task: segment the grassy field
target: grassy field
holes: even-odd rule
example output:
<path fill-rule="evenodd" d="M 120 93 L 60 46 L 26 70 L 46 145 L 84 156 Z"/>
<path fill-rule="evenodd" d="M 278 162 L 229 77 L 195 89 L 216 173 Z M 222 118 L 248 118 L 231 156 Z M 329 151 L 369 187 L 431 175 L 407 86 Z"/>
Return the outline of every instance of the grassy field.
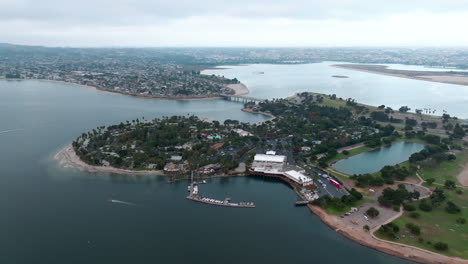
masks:
<path fill-rule="evenodd" d="M 348 150 L 349 154 L 348 155 L 342 154 L 344 153 L 339 153 L 334 157 L 327 162 L 332 163 L 339 160 L 348 158 L 349 157 L 356 155 L 372 150 L 372 148 L 366 146 L 362 146 L 351 150 Z"/>
<path fill-rule="evenodd" d="M 424 167 L 419 170 L 419 175 L 424 179 L 433 178 L 437 181 L 434 182 L 438 184 L 443 184 L 447 180 L 452 180 L 457 182 L 455 175 L 457 175 L 464 166 L 464 165 L 468 163 L 468 150 L 456 156 L 458 158 L 454 161 L 446 161 L 442 162 L 439 166 L 433 167 Z"/>
<path fill-rule="evenodd" d="M 451 256 L 455 256 L 468 259 L 468 223 L 460 224 L 456 222 L 457 218 L 462 217 L 468 220 L 468 192 L 465 190 L 463 194 L 456 194 L 455 191 L 444 190 L 447 196 L 447 201 L 451 201 L 458 205 L 461 209 L 461 213 L 457 214 L 450 214 L 445 211 L 445 203 L 435 208 L 430 212 L 425 212 L 418 209 L 417 211 L 420 215 L 420 219 L 414 219 L 410 217 L 408 212 L 405 212 L 403 216 L 393 222 L 400 226 L 399 239 L 392 239 L 394 241 L 419 247 Z M 408 223 L 412 223 L 421 227 L 421 234 L 418 236 L 411 234 L 405 226 Z M 449 250 L 440 252 L 434 249 L 433 244 L 437 242 L 443 242 L 448 244 Z M 379 236 L 378 232 L 374 233 Z M 422 241 L 419 240 L 421 237 Z"/>

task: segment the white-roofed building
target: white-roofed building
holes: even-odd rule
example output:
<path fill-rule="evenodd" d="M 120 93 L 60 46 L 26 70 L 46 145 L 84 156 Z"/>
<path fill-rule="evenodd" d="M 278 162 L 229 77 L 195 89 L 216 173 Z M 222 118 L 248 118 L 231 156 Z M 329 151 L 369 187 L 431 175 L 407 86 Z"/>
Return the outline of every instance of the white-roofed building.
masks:
<path fill-rule="evenodd" d="M 290 170 L 285 172 L 284 171 L 284 176 L 303 186 L 312 185 L 313 183 L 313 179 L 305 175 L 300 172 L 294 170 Z"/>
<path fill-rule="evenodd" d="M 286 158 L 286 156 L 280 155 L 272 155 L 260 154 L 256 154 L 254 158 L 254 161 L 265 162 L 283 163 L 285 162 Z"/>
<path fill-rule="evenodd" d="M 251 170 L 255 172 L 258 172 L 272 174 L 281 174 L 283 173 L 283 169 L 286 162 L 286 156 L 280 155 L 255 154 L 254 161 L 253 161 Z"/>

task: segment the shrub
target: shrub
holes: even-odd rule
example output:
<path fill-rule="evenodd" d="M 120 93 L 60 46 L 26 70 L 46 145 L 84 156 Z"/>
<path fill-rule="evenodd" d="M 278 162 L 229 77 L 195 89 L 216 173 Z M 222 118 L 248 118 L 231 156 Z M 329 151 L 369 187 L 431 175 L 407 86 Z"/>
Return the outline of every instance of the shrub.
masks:
<path fill-rule="evenodd" d="M 458 195 L 462 195 L 463 193 L 463 191 L 461 189 L 457 189 L 456 192 Z"/>
<path fill-rule="evenodd" d="M 432 205 L 426 200 L 428 199 L 424 199 L 419 203 L 419 207 L 422 211 L 426 211 L 427 212 L 432 211 Z"/>
<path fill-rule="evenodd" d="M 370 227 L 368 225 L 364 225 L 363 228 L 365 231 L 369 231 L 370 229 Z"/>
<path fill-rule="evenodd" d="M 456 222 L 460 224 L 465 224 L 466 223 L 466 219 L 461 217 L 460 217 L 456 219 Z"/>
<path fill-rule="evenodd" d="M 404 206 L 404 210 L 407 211 L 415 211 L 416 209 L 417 208 L 413 205 L 409 204 L 405 204 Z"/>
<path fill-rule="evenodd" d="M 416 235 L 420 235 L 420 227 L 416 225 L 411 223 L 407 223 L 406 226 L 410 231 L 412 234 Z"/>
<path fill-rule="evenodd" d="M 450 180 L 446 180 L 444 184 L 445 188 L 450 189 L 455 189 L 456 187 L 456 185 L 454 181 Z"/>
<path fill-rule="evenodd" d="M 426 182 L 430 185 L 432 185 L 435 181 L 435 179 L 433 178 L 430 178 L 426 179 Z"/>
<path fill-rule="evenodd" d="M 349 155 L 350 154 L 349 151 L 345 150 L 341 153 L 344 155 Z"/>
<path fill-rule="evenodd" d="M 448 245 L 446 243 L 440 242 L 436 242 L 434 245 L 434 247 L 435 249 L 440 251 L 444 251 L 448 249 Z"/>
<path fill-rule="evenodd" d="M 420 214 L 417 212 L 411 212 L 409 215 L 409 217 L 416 219 L 419 219 L 420 218 Z"/>
<path fill-rule="evenodd" d="M 461 210 L 457 205 L 450 201 L 447 201 L 447 205 L 445 209 L 448 213 L 455 214 L 460 212 Z"/>

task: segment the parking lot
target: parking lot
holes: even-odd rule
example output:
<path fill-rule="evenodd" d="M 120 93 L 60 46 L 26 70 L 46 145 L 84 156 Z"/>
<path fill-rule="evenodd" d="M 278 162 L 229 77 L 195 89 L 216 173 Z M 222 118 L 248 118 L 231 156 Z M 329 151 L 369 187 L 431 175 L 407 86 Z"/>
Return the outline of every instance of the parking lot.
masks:
<path fill-rule="evenodd" d="M 328 175 L 327 173 L 315 167 L 308 165 L 307 167 L 313 171 L 318 176 L 316 184 L 318 188 L 318 193 L 320 197 L 327 195 L 329 195 L 332 197 L 337 197 L 339 198 L 343 196 L 348 194 L 346 190 L 343 187 L 339 189 L 331 183 L 330 184 L 329 179 L 324 177 L 323 175 Z"/>

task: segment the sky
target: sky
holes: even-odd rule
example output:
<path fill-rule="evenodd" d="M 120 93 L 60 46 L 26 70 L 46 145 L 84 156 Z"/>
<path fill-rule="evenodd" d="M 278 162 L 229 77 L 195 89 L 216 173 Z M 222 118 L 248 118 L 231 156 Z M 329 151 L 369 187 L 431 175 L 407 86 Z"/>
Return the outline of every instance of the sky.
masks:
<path fill-rule="evenodd" d="M 209 47 L 216 46 L 239 47 L 311 47 L 362 46 L 414 46 L 419 47 L 468 46 L 468 0 L 287 0 L 195 0 L 23 0 L 0 0 L 0 43 L 7 43 L 31 45 L 87 47 L 115 46 L 119 47 L 187 47 L 200 46 Z"/>

